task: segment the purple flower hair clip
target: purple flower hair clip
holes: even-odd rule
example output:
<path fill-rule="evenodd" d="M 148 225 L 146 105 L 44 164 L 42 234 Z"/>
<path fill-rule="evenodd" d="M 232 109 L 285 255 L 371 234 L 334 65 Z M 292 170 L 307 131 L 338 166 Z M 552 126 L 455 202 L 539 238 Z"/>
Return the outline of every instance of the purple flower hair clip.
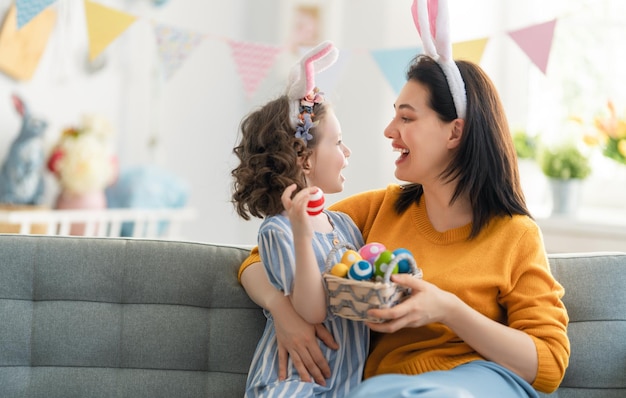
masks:
<path fill-rule="evenodd" d="M 295 137 L 303 140 L 306 142 L 310 141 L 314 137 L 310 134 L 309 130 L 317 124 L 312 122 L 311 113 L 304 112 L 301 116 L 302 120 L 296 129 Z"/>

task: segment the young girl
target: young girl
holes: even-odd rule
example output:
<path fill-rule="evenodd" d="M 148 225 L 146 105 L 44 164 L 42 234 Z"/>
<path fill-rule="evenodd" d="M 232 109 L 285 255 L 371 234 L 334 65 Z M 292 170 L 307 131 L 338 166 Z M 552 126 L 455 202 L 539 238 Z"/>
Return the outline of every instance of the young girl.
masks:
<path fill-rule="evenodd" d="M 349 217 L 342 213 L 325 211 L 313 216 L 307 215 L 306 208 L 312 193 L 318 188 L 327 193 L 342 192 L 344 180 L 341 171 L 346 165 L 351 150 L 342 142 L 340 125 L 334 113 L 314 84 L 314 75 L 336 61 L 337 51 L 331 43 L 324 42 L 306 54 L 294 70 L 287 94 L 272 101 L 245 117 L 241 124 L 242 141 L 233 149 L 241 164 L 231 172 L 234 179 L 233 202 L 239 215 L 246 220 L 253 216 L 263 218 L 258 237 L 259 252 L 272 285 L 289 297 L 294 308 L 301 317 L 312 323 L 322 323 L 328 329 L 339 346 L 336 350 L 320 343 L 320 347 L 329 366 L 326 380 L 322 383 L 306 382 L 307 376 L 298 374 L 291 357 L 284 381 L 279 378 L 280 351 L 277 342 L 274 319 L 266 310 L 267 323 L 254 355 L 247 380 L 246 397 L 287 396 L 342 397 L 360 382 L 369 347 L 369 331 L 363 323 L 348 320 L 328 314 L 322 275 L 327 255 L 337 242 L 347 242 L 357 248 L 363 245 L 362 235 Z M 337 253 L 336 263 L 340 260 L 341 253 Z"/>

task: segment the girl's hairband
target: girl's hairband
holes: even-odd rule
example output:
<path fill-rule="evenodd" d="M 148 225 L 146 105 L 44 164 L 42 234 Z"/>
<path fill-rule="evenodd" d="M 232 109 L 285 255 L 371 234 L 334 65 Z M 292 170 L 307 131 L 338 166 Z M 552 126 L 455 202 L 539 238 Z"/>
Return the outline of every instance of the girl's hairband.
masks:
<path fill-rule="evenodd" d="M 318 123 L 311 120 L 314 116 L 313 107 L 316 103 L 324 102 L 324 96 L 315 85 L 315 74 L 324 70 L 336 62 L 338 55 L 338 51 L 331 41 L 324 41 L 306 53 L 297 64 L 293 66 L 291 71 L 287 93 L 290 103 L 290 121 L 292 126 L 295 130 L 295 136 L 307 142 L 313 138 L 309 132 L 310 128 L 315 127 Z"/>
<path fill-rule="evenodd" d="M 415 25 L 422 40 L 425 54 L 435 59 L 442 69 L 445 75 L 454 103 L 457 112 L 457 116 L 462 119 L 466 118 L 467 101 L 465 84 L 458 68 L 452 57 L 452 48 L 449 27 L 449 16 L 447 4 L 447 0 L 414 0 L 411 9 L 412 14 Z"/>

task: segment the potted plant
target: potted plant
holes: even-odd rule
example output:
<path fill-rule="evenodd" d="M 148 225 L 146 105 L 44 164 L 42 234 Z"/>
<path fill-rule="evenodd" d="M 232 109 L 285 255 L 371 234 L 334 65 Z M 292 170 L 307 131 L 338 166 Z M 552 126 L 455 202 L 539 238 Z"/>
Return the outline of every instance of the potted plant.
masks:
<path fill-rule="evenodd" d="M 558 147 L 550 148 L 543 148 L 538 154 L 538 161 L 541 169 L 545 176 L 547 176 L 551 187 L 553 203 L 552 214 L 561 215 L 571 215 L 575 213 L 577 209 L 580 195 L 580 183 L 591 174 L 591 168 L 589 159 L 575 144 L 566 144 Z"/>

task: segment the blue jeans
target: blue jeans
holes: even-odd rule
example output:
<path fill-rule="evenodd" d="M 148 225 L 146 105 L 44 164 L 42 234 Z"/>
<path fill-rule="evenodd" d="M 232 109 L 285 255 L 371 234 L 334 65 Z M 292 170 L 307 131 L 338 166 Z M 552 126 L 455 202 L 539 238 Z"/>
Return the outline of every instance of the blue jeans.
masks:
<path fill-rule="evenodd" d="M 512 372 L 501 366 L 489 361 L 477 360 L 446 371 L 434 371 L 416 375 L 406 375 L 392 374 L 376 376 L 366 380 L 350 393 L 347 397 L 352 398 L 378 397 L 393 398 L 408 398 L 412 397 L 429 398 L 486 398 L 490 397 L 499 398 L 517 397 L 530 398 L 538 398 L 537 392 L 528 383 Z"/>

